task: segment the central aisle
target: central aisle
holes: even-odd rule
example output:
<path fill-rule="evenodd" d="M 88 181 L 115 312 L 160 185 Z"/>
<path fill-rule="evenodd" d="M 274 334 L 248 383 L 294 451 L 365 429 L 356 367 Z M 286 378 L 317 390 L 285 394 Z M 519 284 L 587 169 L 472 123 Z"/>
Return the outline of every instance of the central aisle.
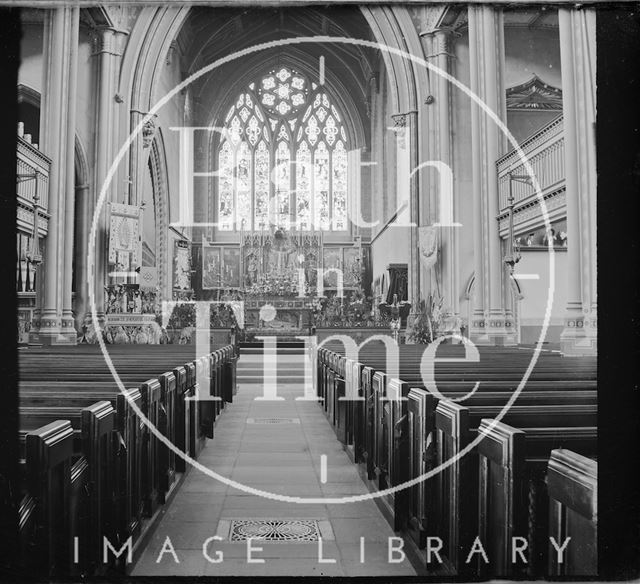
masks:
<path fill-rule="evenodd" d="M 373 500 L 340 504 L 299 504 L 282 502 L 251 494 L 226 485 L 192 468 L 165 513 L 132 572 L 134 576 L 178 575 L 201 576 L 399 576 L 416 574 L 408 559 L 389 564 L 389 542 L 396 547 L 401 546 L 394 533 Z M 242 382 L 252 377 L 242 373 L 244 369 L 262 365 L 262 355 L 242 355 L 238 363 L 238 393 L 216 422 L 214 439 L 209 441 L 198 459 L 201 464 L 244 485 L 274 493 L 303 497 L 335 497 L 368 493 L 367 489 L 334 433 L 317 402 L 295 400 L 303 395 L 302 382 L 287 382 L 293 370 L 303 367 L 303 355 L 279 356 L 278 394 L 284 401 L 255 401 L 263 392 L 263 384 Z M 264 559 L 266 563 L 248 563 L 247 541 L 230 541 L 230 530 L 253 529 L 252 525 L 241 527 L 246 520 L 293 520 L 293 525 L 280 531 L 289 535 L 315 528 L 322 541 L 322 555 L 319 559 L 319 541 L 252 541 L 251 546 L 263 550 L 252 552 L 253 559 Z M 210 563 L 203 554 L 203 543 L 214 534 L 226 539 L 209 542 L 207 552 L 212 559 L 223 557 L 220 563 Z M 177 559 L 168 551 L 156 562 L 169 536 Z M 326 455 L 326 482 L 321 482 L 321 455 Z M 361 537 L 364 537 L 364 563 L 361 563 Z M 395 551 L 391 559 L 400 560 L 401 554 Z M 336 560 L 330 564 L 318 560 Z"/>

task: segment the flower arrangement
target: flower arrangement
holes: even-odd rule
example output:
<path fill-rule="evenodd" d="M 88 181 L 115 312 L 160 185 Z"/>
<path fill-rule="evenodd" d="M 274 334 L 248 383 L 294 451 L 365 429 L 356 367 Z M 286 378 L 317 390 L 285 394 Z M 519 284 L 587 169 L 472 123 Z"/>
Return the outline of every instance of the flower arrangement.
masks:
<path fill-rule="evenodd" d="M 183 329 L 187 327 L 194 327 L 196 319 L 196 311 L 195 304 L 187 302 L 185 303 L 179 303 L 174 307 L 167 324 L 167 329 Z"/>
<path fill-rule="evenodd" d="M 426 300 L 421 300 L 418 306 L 415 318 L 408 332 L 407 338 L 411 342 L 417 344 L 430 344 L 440 333 L 445 331 L 450 323 L 451 317 L 443 312 L 443 303 L 444 299 L 430 294 Z"/>
<path fill-rule="evenodd" d="M 389 326 L 390 319 L 388 315 L 378 315 L 372 308 L 372 297 L 366 297 L 362 289 L 358 288 L 350 295 L 343 298 L 336 296 L 315 298 L 311 305 L 312 325 L 323 328 L 373 328 Z"/>
<path fill-rule="evenodd" d="M 180 330 L 196 326 L 196 310 L 195 303 L 191 302 L 187 303 L 180 303 L 175 306 L 167 324 L 167 329 L 171 329 Z M 238 325 L 233 309 L 230 304 L 219 304 L 211 307 L 210 318 L 210 328 L 229 328 Z"/>

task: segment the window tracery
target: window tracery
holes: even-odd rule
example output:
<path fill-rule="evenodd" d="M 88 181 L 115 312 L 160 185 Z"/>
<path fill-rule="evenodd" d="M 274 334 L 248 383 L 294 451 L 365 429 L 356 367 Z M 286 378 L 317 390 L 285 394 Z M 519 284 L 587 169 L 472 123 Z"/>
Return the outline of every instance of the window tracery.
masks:
<path fill-rule="evenodd" d="M 224 129 L 217 152 L 218 172 L 218 225 L 221 230 L 266 229 L 272 224 L 286 229 L 343 231 L 348 229 L 347 212 L 347 189 L 348 179 L 347 149 L 348 141 L 342 117 L 324 87 L 308 81 L 306 77 L 291 68 L 283 66 L 271 70 L 249 85 L 230 107 L 224 119 Z"/>

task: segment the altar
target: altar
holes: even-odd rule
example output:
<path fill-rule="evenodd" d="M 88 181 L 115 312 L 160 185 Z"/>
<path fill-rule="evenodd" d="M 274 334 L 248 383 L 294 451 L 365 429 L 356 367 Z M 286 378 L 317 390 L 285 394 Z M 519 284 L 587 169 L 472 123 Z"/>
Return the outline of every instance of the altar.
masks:
<path fill-rule="evenodd" d="M 308 298 L 267 297 L 259 298 L 248 297 L 245 301 L 245 327 L 248 332 L 266 334 L 277 336 L 282 335 L 308 334 L 312 323 L 311 319 L 312 299 Z"/>
<path fill-rule="evenodd" d="M 239 301 L 244 305 L 244 327 L 247 333 L 281 336 L 308 335 L 316 322 L 319 311 L 319 300 L 337 295 L 342 287 L 345 300 L 358 292 L 362 295 L 363 275 L 368 264 L 369 250 L 362 247 L 359 242 L 335 242 L 325 245 L 322 232 L 298 231 L 291 232 L 273 226 L 260 231 L 241 232 L 238 242 L 208 242 L 203 239 L 200 256 L 195 258 L 195 264 L 201 266 L 201 275 L 195 279 L 201 283 L 201 290 L 195 289 L 198 299 L 217 301 Z"/>

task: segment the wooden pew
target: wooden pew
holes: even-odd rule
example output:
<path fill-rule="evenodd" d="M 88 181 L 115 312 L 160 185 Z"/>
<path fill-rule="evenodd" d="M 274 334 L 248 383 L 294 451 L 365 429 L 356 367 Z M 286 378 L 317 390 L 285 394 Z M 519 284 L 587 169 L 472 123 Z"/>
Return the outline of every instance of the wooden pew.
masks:
<path fill-rule="evenodd" d="M 19 528 L 22 553 L 22 564 L 27 574 L 45 574 L 48 578 L 71 572 L 72 560 L 70 545 L 72 530 L 81 530 L 81 526 L 70 521 L 72 506 L 78 509 L 83 507 L 82 494 L 84 487 L 89 481 L 88 467 L 84 456 L 73 462 L 73 431 L 69 421 L 58 420 L 26 434 L 26 456 L 24 464 L 26 488 L 20 507 Z"/>
<path fill-rule="evenodd" d="M 545 476 L 551 450 L 560 442 L 585 453 L 594 453 L 596 448 L 596 428 L 546 428 L 536 427 L 518 429 L 504 423 L 483 418 L 479 430 L 483 438 L 478 445 L 479 463 L 479 494 L 478 533 L 491 560 L 489 565 L 478 562 L 479 574 L 494 577 L 513 577 L 524 576 L 532 578 L 545 573 L 548 563 L 549 542 L 545 540 L 549 535 L 548 516 L 548 499 Z M 518 555 L 513 553 L 513 540 L 517 537 L 527 544 L 525 555 L 526 563 L 521 561 Z M 569 575 L 583 575 L 580 571 Z"/>
<path fill-rule="evenodd" d="M 102 564 L 101 536 L 106 535 L 114 546 L 121 547 L 130 536 L 139 541 L 144 517 L 149 517 L 165 500 L 177 477 L 178 463 L 173 452 L 161 443 L 136 414 L 130 402 L 134 403 L 158 430 L 175 443 L 182 441 L 191 456 L 196 457 L 204 441 L 200 419 L 201 403 L 183 398 L 194 397 L 199 379 L 206 394 L 221 396 L 234 394 L 228 383 L 235 383 L 235 352 L 233 347 L 225 347 L 158 377 L 157 372 L 167 365 L 169 355 L 149 354 L 149 359 L 122 354 L 116 366 L 125 384 L 133 383 L 138 386 L 122 394 L 95 348 L 77 351 L 53 351 L 54 356 L 37 352 L 20 360 L 25 380 L 21 382 L 21 410 L 25 455 L 32 436 L 63 416 L 65 439 L 71 446 L 72 465 L 69 474 L 71 482 L 62 481 L 63 491 L 71 493 L 66 513 L 70 527 L 61 533 L 82 533 L 78 563 L 52 564 L 52 573 L 87 575 L 96 572 L 96 564 Z M 25 495 L 20 506 L 22 547 L 26 558 L 35 545 L 43 549 L 43 563 L 34 567 L 34 573 L 40 574 L 49 563 L 55 541 L 42 542 L 40 498 Z M 213 402 L 214 410 L 208 421 L 213 422 L 225 402 Z M 41 463 L 31 457 L 31 468 Z M 62 536 L 67 547 L 70 539 Z M 100 544 L 96 554 L 96 537 Z M 31 485 L 25 475 L 25 485 Z"/>
<path fill-rule="evenodd" d="M 439 472 L 425 483 L 423 498 L 430 504 L 425 513 L 419 517 L 421 527 L 437 531 L 448 544 L 444 568 L 451 573 L 462 573 L 465 567 L 462 549 L 467 551 L 478 532 L 476 499 L 468 493 L 474 493 L 477 486 L 478 460 L 476 452 L 472 451 Z M 539 426 L 536 436 L 530 435 L 531 440 L 537 439 L 547 443 L 548 448 L 565 444 L 578 448 L 583 444 L 589 445 L 595 432 L 592 425 L 583 427 L 579 424 L 595 424 L 595 405 L 584 411 L 584 406 L 577 406 L 577 411 L 567 410 L 565 418 L 559 410 L 568 406 L 557 406 L 548 418 L 549 406 L 540 408 L 532 403 L 526 412 L 527 406 L 518 406 L 519 410 L 508 412 L 502 420 L 513 423 L 525 422 Z M 432 469 L 454 459 L 474 438 L 483 415 L 496 415 L 497 408 L 488 411 L 486 405 L 475 408 L 472 404 L 464 406 L 447 401 L 441 401 L 435 409 L 435 430 L 427 459 Z M 561 429 L 543 426 L 553 426 L 555 421 L 573 424 Z"/>
<path fill-rule="evenodd" d="M 452 387 L 455 391 L 463 389 L 465 378 L 510 386 L 515 389 L 530 360 L 530 353 L 509 349 L 508 350 L 488 353 L 484 355 L 501 357 L 505 355 L 515 364 L 506 368 L 501 363 L 500 380 L 495 380 L 495 366 L 491 363 L 467 363 L 455 361 L 453 365 L 441 362 L 442 356 L 438 357 L 436 372 L 439 390 L 445 393 Z M 349 370 L 353 365 L 353 361 L 338 353 L 321 347 L 318 351 L 318 365 L 323 371 L 319 372 L 317 381 L 319 397 L 324 398 L 324 407 L 330 420 L 333 424 L 337 418 L 349 420 L 356 417 L 354 410 L 358 407 L 355 402 L 342 402 L 337 395 L 338 391 L 347 395 L 359 395 L 359 387 L 354 390 L 349 386 L 356 377 L 351 375 Z M 568 389 L 571 384 L 575 387 L 590 379 L 595 380 L 595 362 L 590 361 L 577 367 L 571 367 L 554 355 L 544 354 L 540 363 L 545 360 L 545 366 L 537 368 L 528 385 L 556 379 L 559 374 L 565 377 L 573 377 L 574 381 L 564 378 L 562 382 Z M 419 387 L 424 385 L 420 369 L 420 361 L 424 348 L 413 346 L 400 346 L 399 377 Z M 359 370 L 368 364 L 375 366 L 375 371 L 386 372 L 386 351 L 366 345 L 359 352 Z M 333 413 L 342 407 L 347 408 L 346 412 Z M 461 349 L 453 347 L 459 359 Z M 343 431 L 338 433 L 338 437 L 342 438 Z M 350 443 L 350 436 L 346 436 L 347 443 Z M 339 386 L 344 382 L 345 388 Z M 341 430 L 338 424 L 335 429 Z"/>
<path fill-rule="evenodd" d="M 324 399 L 327 411 L 338 410 L 337 415 L 328 416 L 337 426 L 337 434 L 345 443 L 354 445 L 354 461 L 366 461 L 368 478 L 378 480 L 378 489 L 396 485 L 410 478 L 424 474 L 434 463 L 438 448 L 438 461 L 447 461 L 469 441 L 474 429 L 459 427 L 471 424 L 477 428 L 481 417 L 495 415 L 505 406 L 518 384 L 521 371 L 516 367 L 489 365 L 479 373 L 458 375 L 445 369 L 445 382 L 441 381 L 441 371 L 436 372 L 440 393 L 460 397 L 472 387 L 468 381 L 483 380 L 478 392 L 464 402 L 474 410 L 471 418 L 459 415 L 447 418 L 448 434 L 442 416 L 439 422 L 435 422 L 437 399 L 423 388 L 410 388 L 398 380 L 390 382 L 384 372 L 384 353 L 375 356 L 379 363 L 375 369 L 322 348 L 318 352 L 317 394 Z M 569 366 L 553 358 L 542 364 L 542 370 L 534 373 L 505 420 L 515 424 L 530 424 L 532 419 L 544 420 L 539 426 L 557 423 L 565 434 L 562 444 L 591 449 L 594 439 L 596 387 L 594 360 Z M 406 524 L 423 546 L 429 516 L 431 525 L 440 524 L 443 530 L 456 533 L 459 521 L 446 528 L 444 519 L 453 517 L 468 504 L 473 508 L 473 498 L 460 496 L 460 483 L 467 484 L 469 462 L 474 458 L 468 456 L 440 474 L 439 490 L 433 479 L 389 498 L 394 526 L 397 530 L 406 526 L 402 514 L 408 509 Z M 529 432 L 530 442 L 548 450 L 556 443 L 557 428 L 536 428 L 535 432 Z M 421 377 L 415 376 L 415 364 L 401 362 L 401 375 L 422 383 Z M 365 402 L 346 402 L 345 412 L 340 412 L 341 396 L 364 396 Z M 544 522 L 538 521 L 538 525 L 528 537 L 533 550 Z M 454 551 L 447 559 L 449 571 L 459 562 Z M 469 413 L 469 409 L 445 400 L 451 408 Z M 446 507 L 440 518 L 433 513 L 435 507 Z M 439 440 L 430 430 L 439 425 Z M 538 506 L 543 498 L 539 494 L 534 497 Z M 408 397 L 406 409 L 399 397 Z M 533 466 L 540 477 L 538 460 Z M 465 539 L 464 534 L 457 533 L 460 542 Z M 530 573 L 539 568 L 540 558 Z M 380 403 L 380 397 L 393 400 Z M 363 416 L 356 414 L 361 405 Z M 430 495 L 425 495 L 428 485 L 431 489 Z M 451 484 L 456 485 L 451 497 Z M 339 428 L 344 420 L 347 428 Z M 362 436 L 359 446 L 356 436 Z"/>
<path fill-rule="evenodd" d="M 551 577 L 592 577 L 597 575 L 597 462 L 567 449 L 556 449 L 551 452 L 547 473 L 547 487 L 549 499 L 549 536 L 553 536 L 557 547 L 561 547 L 568 536 L 571 538 L 560 562 L 558 553 L 550 540 L 548 553 L 549 561 L 547 574 Z"/>

